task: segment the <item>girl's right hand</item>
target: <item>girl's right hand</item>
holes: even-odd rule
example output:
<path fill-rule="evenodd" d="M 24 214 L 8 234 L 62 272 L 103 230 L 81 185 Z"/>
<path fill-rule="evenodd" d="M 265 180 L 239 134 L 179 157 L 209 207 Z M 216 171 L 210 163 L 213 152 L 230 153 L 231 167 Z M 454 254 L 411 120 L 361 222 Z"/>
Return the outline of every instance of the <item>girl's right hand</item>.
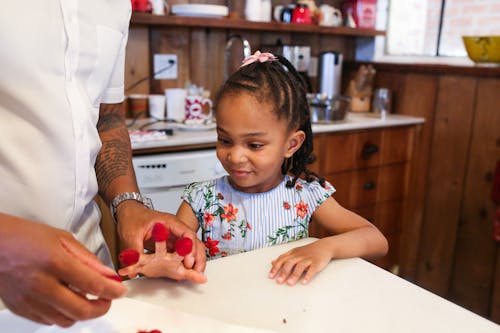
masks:
<path fill-rule="evenodd" d="M 295 248 L 281 255 L 276 259 L 272 261 L 272 267 L 269 274 L 269 278 L 274 279 L 280 284 L 287 282 L 286 283 L 291 286 L 295 285 L 300 279 L 303 284 L 307 284 L 316 274 L 325 268 L 331 259 L 331 255 L 329 245 L 321 240 L 318 240 L 313 243 L 303 246 Z"/>

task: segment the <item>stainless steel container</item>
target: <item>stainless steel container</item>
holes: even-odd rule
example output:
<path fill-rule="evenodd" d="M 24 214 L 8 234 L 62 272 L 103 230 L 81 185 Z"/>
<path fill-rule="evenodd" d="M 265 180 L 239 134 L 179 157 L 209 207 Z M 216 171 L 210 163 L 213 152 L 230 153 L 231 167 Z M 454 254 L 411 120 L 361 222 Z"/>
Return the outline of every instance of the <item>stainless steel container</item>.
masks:
<path fill-rule="evenodd" d="M 342 64 L 343 58 L 341 53 L 333 51 L 327 51 L 319 54 L 318 78 L 319 94 L 326 94 L 330 98 L 336 95 L 340 95 L 341 81 Z"/>
<path fill-rule="evenodd" d="M 311 120 L 312 123 L 329 123 L 344 120 L 346 115 L 350 108 L 351 99 L 349 96 L 337 95 L 330 98 L 325 94 L 307 94 L 307 97 L 310 110 Z"/>

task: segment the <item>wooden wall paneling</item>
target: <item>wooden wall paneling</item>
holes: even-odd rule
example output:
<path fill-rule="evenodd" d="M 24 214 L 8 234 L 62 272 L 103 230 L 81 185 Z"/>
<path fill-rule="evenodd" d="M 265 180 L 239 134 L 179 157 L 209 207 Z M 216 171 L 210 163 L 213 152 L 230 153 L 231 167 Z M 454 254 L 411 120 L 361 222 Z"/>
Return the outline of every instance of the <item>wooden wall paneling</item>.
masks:
<path fill-rule="evenodd" d="M 183 88 L 190 77 L 190 70 L 189 66 L 190 58 L 190 43 L 189 28 L 158 27 L 151 27 L 151 36 L 150 40 L 151 44 L 151 52 L 150 56 L 151 62 L 155 54 L 177 54 L 177 59 L 178 75 L 177 79 L 152 80 L 151 85 L 151 93 L 162 94 L 166 88 Z"/>
<path fill-rule="evenodd" d="M 462 305 L 471 310 L 484 316 L 488 316 L 489 312 L 490 297 L 493 290 L 496 260 L 497 245 L 492 236 L 492 224 L 497 208 L 491 198 L 492 184 L 492 175 L 500 158 L 500 113 L 498 107 L 498 93 L 500 89 L 500 79 L 478 79 L 474 122 L 467 169 L 467 174 L 463 191 L 463 201 L 455 249 L 455 258 L 450 293 L 450 298 L 457 303 Z"/>
<path fill-rule="evenodd" d="M 224 80 L 224 53 L 227 37 L 226 31 L 222 30 L 212 29 L 208 34 L 208 46 L 207 44 L 208 52 L 205 54 L 201 54 L 200 57 L 206 58 L 207 67 L 203 69 L 206 73 L 206 88 L 210 90 L 212 99 L 214 98 Z"/>
<path fill-rule="evenodd" d="M 189 66 L 190 80 L 192 84 L 196 84 L 198 86 L 208 87 L 208 76 L 209 61 L 210 57 L 208 56 L 209 52 L 209 33 L 204 29 L 194 28 L 190 30 L 190 40 L 189 45 L 191 58 L 189 62 Z"/>
<path fill-rule="evenodd" d="M 457 231 L 468 148 L 471 132 L 470 126 L 473 115 L 476 82 L 474 78 L 454 76 L 448 76 L 439 78 L 439 93 L 437 99 L 432 146 L 430 153 L 430 163 L 427 184 L 420 250 L 417 269 L 417 282 L 423 287 L 443 296 L 447 294 L 452 270 L 453 254 Z"/>
<path fill-rule="evenodd" d="M 427 190 L 426 183 L 433 129 L 435 104 L 437 96 L 438 77 L 434 75 L 425 75 L 409 73 L 399 75 L 404 78 L 405 83 L 401 84 L 402 90 L 397 90 L 397 102 L 394 106 L 395 113 L 422 117 L 425 119 L 425 123 L 416 127 L 414 135 L 413 154 L 409 170 L 410 175 L 407 198 L 402 221 L 401 244 L 401 267 L 401 276 L 411 281 L 415 281 L 419 245 L 424 212 L 424 203 Z M 378 73 L 377 77 L 382 79 L 385 73 Z M 384 78 L 381 82 L 387 82 Z"/>
<path fill-rule="evenodd" d="M 129 31 L 129 36 L 126 50 L 125 69 L 125 95 L 136 94 L 150 94 L 150 80 L 147 79 L 133 88 L 129 89 L 133 84 L 144 78 L 149 78 L 150 72 L 149 35 L 149 31 L 148 27 L 138 26 L 132 26 Z"/>

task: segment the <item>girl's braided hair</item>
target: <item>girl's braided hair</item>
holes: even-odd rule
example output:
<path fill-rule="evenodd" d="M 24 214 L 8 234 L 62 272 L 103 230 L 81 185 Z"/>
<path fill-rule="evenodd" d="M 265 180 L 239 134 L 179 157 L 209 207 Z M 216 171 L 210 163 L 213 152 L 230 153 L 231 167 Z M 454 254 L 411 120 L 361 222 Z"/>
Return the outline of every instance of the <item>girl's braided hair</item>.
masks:
<path fill-rule="evenodd" d="M 228 78 L 219 91 L 215 100 L 215 111 L 221 99 L 227 96 L 244 92 L 253 96 L 261 103 L 271 103 L 278 119 L 285 119 L 288 124 L 288 131 L 301 130 L 305 132 L 305 140 L 301 147 L 289 158 L 284 160 L 281 169 L 283 174 L 292 174 L 294 178 L 285 185 L 293 188 L 298 178 L 303 174 L 307 182 L 318 180 L 323 187 L 326 181 L 321 177 L 307 169 L 307 164 L 311 164 L 314 160 L 313 151 L 313 138 L 311 126 L 309 107 L 307 101 L 305 83 L 292 64 L 285 58 L 281 56 L 276 56 L 276 60 L 261 62 L 257 61 L 241 67 Z"/>

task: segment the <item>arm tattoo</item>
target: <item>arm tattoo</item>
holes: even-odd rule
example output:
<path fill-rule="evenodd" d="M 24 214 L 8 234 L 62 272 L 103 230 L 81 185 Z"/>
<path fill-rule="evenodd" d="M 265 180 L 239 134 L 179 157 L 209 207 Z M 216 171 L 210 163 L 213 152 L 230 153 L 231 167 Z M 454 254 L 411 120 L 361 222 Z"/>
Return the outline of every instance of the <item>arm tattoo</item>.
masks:
<path fill-rule="evenodd" d="M 102 141 L 102 147 L 97 157 L 95 167 L 100 193 L 104 195 L 112 181 L 121 176 L 125 176 L 131 173 L 130 168 L 130 164 L 131 152 L 129 135 L 125 125 L 122 113 L 121 104 L 102 104 L 100 111 L 100 115 L 97 128 Z"/>

